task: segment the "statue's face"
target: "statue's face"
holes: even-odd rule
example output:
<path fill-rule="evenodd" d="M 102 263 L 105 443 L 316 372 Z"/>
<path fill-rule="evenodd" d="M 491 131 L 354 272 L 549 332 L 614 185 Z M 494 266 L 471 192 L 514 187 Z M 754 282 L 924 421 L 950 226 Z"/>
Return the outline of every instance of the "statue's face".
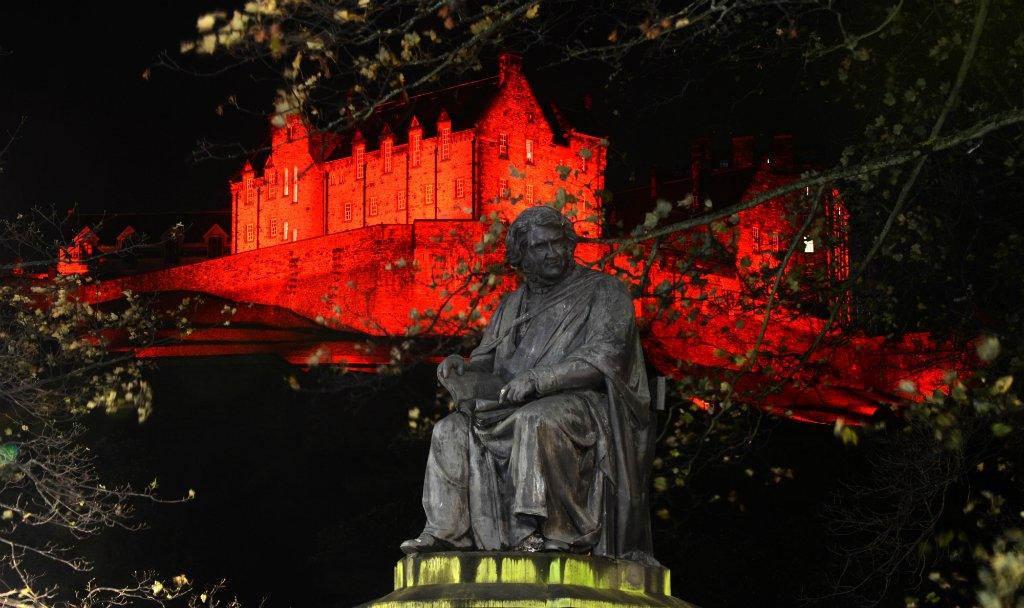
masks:
<path fill-rule="evenodd" d="M 562 278 L 572 267 L 571 252 L 571 244 L 561 228 L 548 226 L 532 226 L 528 232 L 522 262 L 522 269 L 527 275 L 537 277 L 547 281 L 556 281 Z"/>

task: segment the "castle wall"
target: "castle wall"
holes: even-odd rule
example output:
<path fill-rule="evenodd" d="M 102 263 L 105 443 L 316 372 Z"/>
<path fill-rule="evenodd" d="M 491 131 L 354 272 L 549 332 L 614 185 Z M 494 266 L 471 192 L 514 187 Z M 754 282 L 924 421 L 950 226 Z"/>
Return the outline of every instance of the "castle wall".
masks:
<path fill-rule="evenodd" d="M 183 291 L 207 293 L 242 303 L 263 304 L 284 307 L 310 319 L 322 320 L 329 326 L 377 335 L 403 335 L 409 326 L 411 309 L 439 311 L 448 302 L 448 310 L 467 305 L 468 299 L 448 299 L 446 290 L 467 279 L 454 271 L 459 263 L 481 259 L 473 251 L 486 229 L 480 223 L 471 221 L 420 221 L 412 224 L 371 226 L 322 237 L 290 242 L 214 259 L 109 280 L 86 290 L 90 301 L 99 302 L 120 299 L 126 289 L 136 293 Z M 451 277 L 444 278 L 445 269 L 451 270 Z"/>
<path fill-rule="evenodd" d="M 568 132 L 569 144 L 563 145 L 554 141 L 554 135 L 528 82 L 516 64 L 503 69 L 503 81 L 500 91 L 479 123 L 477 131 L 478 192 L 481 215 L 495 213 L 509 223 L 523 207 L 555 201 L 559 188 L 580 201 L 566 206 L 563 210 L 577 225 L 577 231 L 584 236 L 599 236 L 600 206 L 594 193 L 604 187 L 605 151 L 597 138 Z M 560 166 L 570 169 L 564 180 L 556 168 Z M 585 161 L 579 153 L 582 148 L 589 150 L 591 157 Z"/>
<path fill-rule="evenodd" d="M 238 195 L 238 203 L 234 206 L 238 214 L 233 220 L 233 242 L 237 244 L 233 250 L 237 253 L 323 235 L 325 231 L 323 201 L 324 173 L 320 165 L 315 163 L 309 149 L 321 142 L 311 140 L 304 125 L 296 117 L 289 117 L 285 127 L 275 128 L 272 134 L 272 152 L 266 163 L 262 174 L 258 175 L 248 167 L 243 173 L 241 182 L 232 185 L 232 191 Z"/>

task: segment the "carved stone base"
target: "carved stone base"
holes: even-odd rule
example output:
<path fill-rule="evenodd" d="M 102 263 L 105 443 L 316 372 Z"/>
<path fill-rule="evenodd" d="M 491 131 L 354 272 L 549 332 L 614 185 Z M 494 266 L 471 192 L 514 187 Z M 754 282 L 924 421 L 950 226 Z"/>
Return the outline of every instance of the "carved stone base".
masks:
<path fill-rule="evenodd" d="M 450 552 L 407 556 L 396 565 L 394 573 L 394 591 L 385 597 L 363 605 L 363 608 L 625 608 L 653 607 L 696 608 L 692 605 L 671 596 L 670 573 L 667 568 L 647 566 L 634 562 L 558 553 Z"/>

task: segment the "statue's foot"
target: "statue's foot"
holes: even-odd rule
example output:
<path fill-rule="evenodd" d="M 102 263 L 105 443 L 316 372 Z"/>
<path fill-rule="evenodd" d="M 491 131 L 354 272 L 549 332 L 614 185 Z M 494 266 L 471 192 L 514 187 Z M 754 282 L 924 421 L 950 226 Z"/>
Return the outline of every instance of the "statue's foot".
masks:
<path fill-rule="evenodd" d="M 545 542 L 544 537 L 538 532 L 534 532 L 518 543 L 514 549 L 515 551 L 526 552 L 537 552 L 543 550 Z"/>
<path fill-rule="evenodd" d="M 547 552 L 558 552 L 578 554 L 587 554 L 591 552 L 589 547 L 574 545 L 558 540 L 552 539 L 544 539 L 543 545 L 541 550 Z"/>
<path fill-rule="evenodd" d="M 425 532 L 416 538 L 404 541 L 400 546 L 401 551 L 408 555 L 419 553 L 424 553 L 444 551 L 451 548 L 450 544 Z"/>

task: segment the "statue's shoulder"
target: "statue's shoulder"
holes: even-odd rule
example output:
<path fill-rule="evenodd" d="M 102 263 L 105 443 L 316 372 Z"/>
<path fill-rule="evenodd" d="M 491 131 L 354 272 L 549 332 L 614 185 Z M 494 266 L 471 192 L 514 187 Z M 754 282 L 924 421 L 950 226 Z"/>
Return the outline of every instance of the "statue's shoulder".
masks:
<path fill-rule="evenodd" d="M 580 280 L 585 281 L 589 284 L 593 285 L 594 291 L 610 292 L 619 295 L 629 295 L 628 290 L 621 280 L 614 276 L 604 272 L 585 267 L 581 267 L 580 272 Z"/>
<path fill-rule="evenodd" d="M 525 289 L 525 285 L 518 285 L 516 288 L 501 295 L 499 301 L 496 313 L 500 313 L 510 306 L 517 302 L 522 296 Z"/>

